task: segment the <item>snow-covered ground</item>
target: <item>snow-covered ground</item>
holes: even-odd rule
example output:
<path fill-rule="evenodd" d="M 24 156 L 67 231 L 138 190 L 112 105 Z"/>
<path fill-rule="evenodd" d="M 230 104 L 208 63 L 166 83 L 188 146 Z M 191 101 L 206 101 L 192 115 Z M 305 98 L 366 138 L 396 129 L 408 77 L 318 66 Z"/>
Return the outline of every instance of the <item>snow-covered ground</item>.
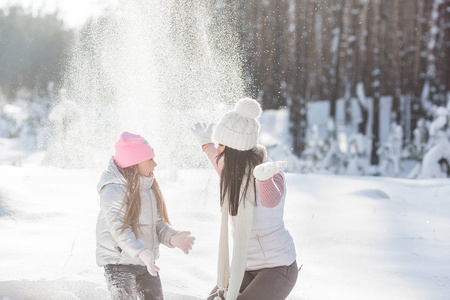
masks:
<path fill-rule="evenodd" d="M 285 210 L 285 222 L 296 244 L 299 266 L 303 265 L 296 285 L 288 299 L 450 299 L 450 179 L 416 180 L 370 177 L 347 177 L 327 175 L 305 175 L 287 173 L 288 191 Z M 21 167 L 0 165 L 0 300 L 34 299 L 110 299 L 101 268 L 95 264 L 95 224 L 99 209 L 96 185 L 102 169 L 73 170 L 38 166 L 26 160 Z M 218 177 L 212 169 L 165 170 L 160 164 L 157 174 L 166 198 L 170 217 L 175 228 L 191 231 L 197 238 L 194 250 L 187 256 L 180 251 L 163 247 L 157 264 L 161 269 L 160 274 L 167 299 L 197 300 L 205 298 L 215 283 L 219 225 Z"/>
<path fill-rule="evenodd" d="M 293 236 L 298 256 L 297 263 L 302 266 L 297 284 L 288 299 L 294 300 L 319 299 L 450 299 L 450 179 L 418 180 L 397 179 L 385 177 L 349 177 L 329 175 L 287 173 L 288 189 L 285 211 L 286 226 Z M 103 270 L 95 264 L 95 225 L 99 209 L 96 188 L 102 169 L 62 169 L 43 165 L 50 152 L 36 152 L 28 149 L 27 140 L 0 138 L 0 300 L 37 299 L 110 299 L 103 276 Z M 160 159 L 157 174 L 165 196 L 174 228 L 191 231 L 197 238 L 195 248 L 187 257 L 181 251 L 162 247 L 160 258 L 157 262 L 167 300 L 204 300 L 215 283 L 219 225 L 219 178 L 212 169 L 191 169 L 169 170 Z M 267 146 L 272 158 L 287 160 L 291 166 L 299 161 L 289 149 L 288 116 L 285 111 L 265 111 L 261 118 L 261 143 Z M 313 109 L 311 119 L 319 120 Z"/>

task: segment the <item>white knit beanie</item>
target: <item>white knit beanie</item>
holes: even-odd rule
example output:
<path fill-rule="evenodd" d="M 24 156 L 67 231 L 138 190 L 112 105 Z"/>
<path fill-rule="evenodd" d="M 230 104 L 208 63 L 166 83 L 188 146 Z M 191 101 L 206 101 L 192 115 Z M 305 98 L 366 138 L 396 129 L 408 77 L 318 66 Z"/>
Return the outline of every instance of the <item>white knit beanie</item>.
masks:
<path fill-rule="evenodd" d="M 242 98 L 236 104 L 234 110 L 229 112 L 222 116 L 214 131 L 214 139 L 218 143 L 237 150 L 246 151 L 251 149 L 257 146 L 260 128 L 260 124 L 257 119 L 261 113 L 261 108 L 259 104 L 256 100 L 249 98 Z"/>

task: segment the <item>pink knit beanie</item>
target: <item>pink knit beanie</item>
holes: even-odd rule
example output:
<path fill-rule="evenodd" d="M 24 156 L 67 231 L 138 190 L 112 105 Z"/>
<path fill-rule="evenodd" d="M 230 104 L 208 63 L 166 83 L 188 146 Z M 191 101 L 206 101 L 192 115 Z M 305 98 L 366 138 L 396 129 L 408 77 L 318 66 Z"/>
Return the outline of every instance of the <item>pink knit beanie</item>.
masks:
<path fill-rule="evenodd" d="M 115 145 L 115 155 L 113 158 L 116 164 L 121 168 L 125 168 L 155 157 L 155 154 L 153 149 L 143 137 L 125 131 L 121 135 L 119 139 Z"/>

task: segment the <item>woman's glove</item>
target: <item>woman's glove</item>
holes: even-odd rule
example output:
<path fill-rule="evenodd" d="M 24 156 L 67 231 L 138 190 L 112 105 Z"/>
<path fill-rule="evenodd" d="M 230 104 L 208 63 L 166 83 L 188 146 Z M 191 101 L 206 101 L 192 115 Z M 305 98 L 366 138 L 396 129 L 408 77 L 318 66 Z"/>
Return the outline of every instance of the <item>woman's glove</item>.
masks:
<path fill-rule="evenodd" d="M 194 125 L 194 128 L 190 128 L 195 137 L 201 145 L 212 143 L 212 133 L 213 123 L 206 125 L 206 123 L 199 123 L 199 122 Z"/>
<path fill-rule="evenodd" d="M 263 181 L 270 179 L 273 175 L 279 172 L 282 168 L 287 166 L 287 162 L 285 161 L 277 161 L 273 162 L 268 162 L 258 165 L 254 168 L 253 173 L 256 179 Z"/>
<path fill-rule="evenodd" d="M 191 232 L 185 231 L 181 231 L 171 236 L 169 242 L 171 245 L 180 249 L 186 254 L 189 254 L 189 250 L 191 250 L 193 245 L 194 245 L 195 237 L 191 236 Z"/>
<path fill-rule="evenodd" d="M 138 257 L 144 262 L 147 267 L 148 272 L 153 276 L 157 276 L 158 272 L 160 271 L 159 267 L 156 266 L 154 260 L 154 256 L 151 250 L 147 249 L 143 249 L 139 254 Z"/>

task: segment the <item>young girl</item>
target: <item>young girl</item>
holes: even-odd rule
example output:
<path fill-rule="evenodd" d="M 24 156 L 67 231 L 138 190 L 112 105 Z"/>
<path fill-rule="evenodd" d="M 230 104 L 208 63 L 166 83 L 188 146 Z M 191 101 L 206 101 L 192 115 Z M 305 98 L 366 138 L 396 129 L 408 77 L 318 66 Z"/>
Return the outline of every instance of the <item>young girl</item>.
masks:
<path fill-rule="evenodd" d="M 225 114 L 215 128 L 214 138 L 219 144 L 217 149 L 211 141 L 212 125 L 197 123 L 193 131 L 211 162 L 220 176 L 220 202 L 222 210 L 217 285 L 207 300 L 225 299 L 229 300 L 268 299 L 284 300 L 294 287 L 298 274 L 294 242 L 284 225 L 283 216 L 286 188 L 283 174 L 279 170 L 287 164 L 283 162 L 272 162 L 267 156 L 265 149 L 257 144 L 260 126 L 257 120 L 261 112 L 258 102 L 252 99 L 246 98 L 238 102 L 234 110 Z M 232 218 L 234 243 L 231 266 L 228 255 L 228 214 Z"/>
<path fill-rule="evenodd" d="M 170 225 L 165 202 L 158 184 L 154 176 L 153 171 L 156 166 L 154 150 L 143 137 L 124 131 L 115 145 L 115 155 L 111 158 L 108 168 L 104 171 L 98 184 L 101 210 L 98 216 L 96 234 L 97 243 L 96 256 L 97 264 L 104 267 L 106 280 L 112 299 L 136 299 L 138 295 L 140 299 L 163 299 L 163 295 L 160 278 L 158 273 L 160 269 L 155 265 L 155 261 L 159 256 L 159 248 L 160 242 L 170 248 L 176 247 L 182 250 L 186 255 L 191 250 L 195 239 L 190 232 L 174 230 Z"/>

